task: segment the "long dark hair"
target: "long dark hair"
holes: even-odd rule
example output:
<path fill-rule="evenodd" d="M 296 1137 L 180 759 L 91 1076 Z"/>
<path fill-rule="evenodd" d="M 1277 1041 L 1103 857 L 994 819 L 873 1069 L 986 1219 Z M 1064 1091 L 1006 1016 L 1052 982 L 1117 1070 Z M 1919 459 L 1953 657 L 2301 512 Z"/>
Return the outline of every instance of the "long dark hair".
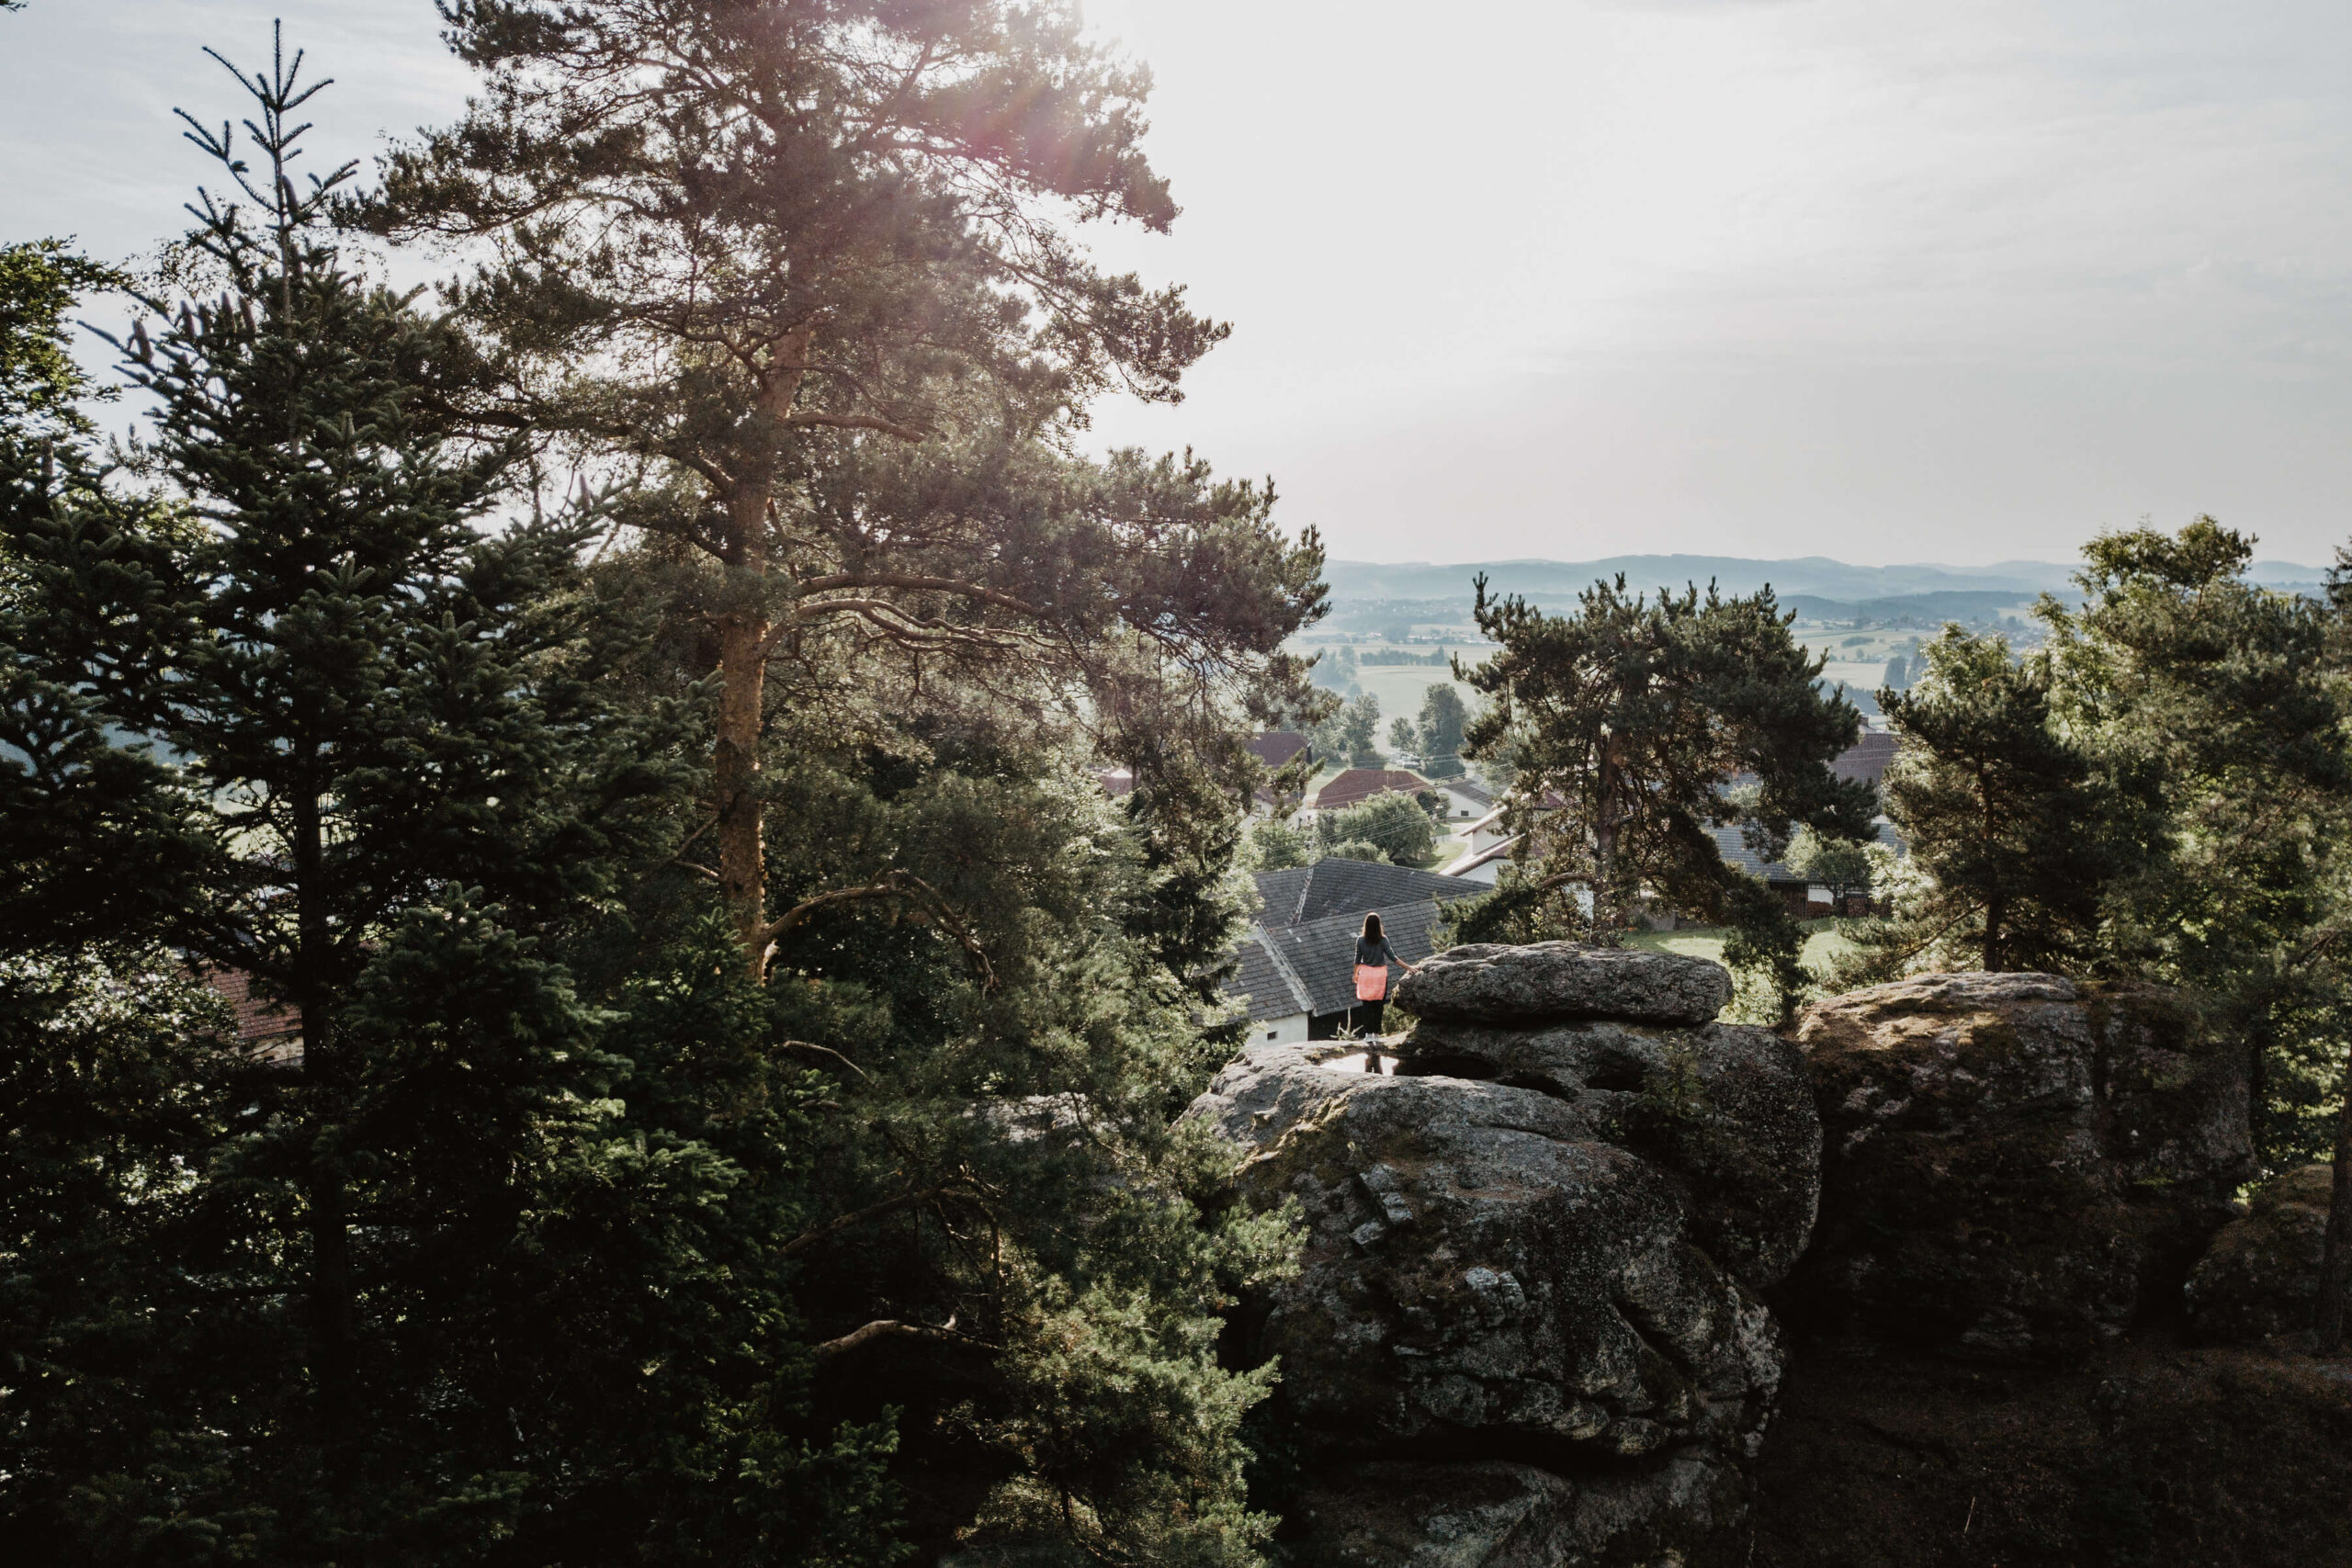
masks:
<path fill-rule="evenodd" d="M 1363 940 L 1375 942 L 1384 940 L 1383 923 L 1378 913 L 1366 913 L 1361 935 Z"/>

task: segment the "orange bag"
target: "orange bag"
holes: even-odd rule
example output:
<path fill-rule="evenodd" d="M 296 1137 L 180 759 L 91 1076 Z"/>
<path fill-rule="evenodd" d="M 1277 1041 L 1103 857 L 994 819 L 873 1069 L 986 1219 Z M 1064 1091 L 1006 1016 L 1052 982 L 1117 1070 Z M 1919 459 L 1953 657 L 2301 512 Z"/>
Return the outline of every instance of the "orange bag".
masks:
<path fill-rule="evenodd" d="M 1384 1000 L 1388 980 L 1388 970 L 1385 964 L 1357 964 L 1354 968 L 1355 994 L 1359 1001 Z"/>

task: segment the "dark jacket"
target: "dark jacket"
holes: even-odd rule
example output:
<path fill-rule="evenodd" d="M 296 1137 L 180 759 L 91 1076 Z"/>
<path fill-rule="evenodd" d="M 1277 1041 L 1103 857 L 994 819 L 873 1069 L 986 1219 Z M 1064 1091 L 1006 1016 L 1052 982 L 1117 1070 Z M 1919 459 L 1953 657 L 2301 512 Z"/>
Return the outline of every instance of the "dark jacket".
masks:
<path fill-rule="evenodd" d="M 1385 935 L 1376 942 L 1368 941 L 1360 936 L 1356 945 L 1356 964 L 1361 965 L 1393 965 L 1398 967 L 1407 967 L 1406 961 L 1397 955 Z"/>

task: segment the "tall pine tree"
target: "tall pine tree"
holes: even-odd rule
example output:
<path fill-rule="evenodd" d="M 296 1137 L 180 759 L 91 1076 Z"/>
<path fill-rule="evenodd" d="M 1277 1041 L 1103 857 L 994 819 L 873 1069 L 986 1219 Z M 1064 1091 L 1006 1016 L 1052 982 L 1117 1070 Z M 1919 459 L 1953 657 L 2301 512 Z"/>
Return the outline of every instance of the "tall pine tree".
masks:
<path fill-rule="evenodd" d="M 1523 940 L 1564 932 L 1616 942 L 1637 898 L 1653 896 L 1677 910 L 1733 925 L 1732 962 L 1766 980 L 1784 1006 L 1799 982 L 1797 931 L 1765 885 L 1725 863 L 1710 829 L 1736 822 L 1758 849 L 1776 855 L 1799 823 L 1836 839 L 1867 837 L 1876 803 L 1869 784 L 1838 779 L 1828 763 L 1857 739 L 1860 716 L 1842 695 L 1816 689 L 1822 663 L 1795 642 L 1770 591 L 1727 599 L 1713 591 L 1627 594 L 1623 577 L 1588 588 L 1575 615 L 1551 615 L 1513 598 L 1490 597 L 1483 576 L 1477 584 L 1477 620 L 1499 651 L 1459 675 L 1491 700 L 1466 730 L 1466 752 L 1475 758 L 1508 754 L 1516 769 L 1507 805 L 1520 841 L 1510 883 L 1456 917 L 1456 937 Z"/>
<path fill-rule="evenodd" d="M 2051 661 L 2044 654 L 2017 660 L 2002 637 L 1972 635 L 1955 626 L 1921 649 L 1925 677 L 1907 693 L 1882 690 L 1879 700 L 1903 745 L 1883 784 L 1890 818 L 1907 845 L 1919 886 L 1894 926 L 1869 933 L 1867 968 L 1852 976 L 1889 975 L 1929 956 L 1992 970 L 2080 970 L 2096 954 L 2102 898 L 2121 866 L 2111 808 L 2115 796 L 2094 777 L 2092 760 L 2057 728 L 2052 713 Z"/>
<path fill-rule="evenodd" d="M 813 914 L 865 898 L 946 913 L 907 876 L 821 890 L 822 906 L 770 897 L 764 729 L 775 707 L 822 700 L 820 688 L 768 689 L 812 641 L 1017 687 L 1048 670 L 1055 697 L 1100 720 L 1110 755 L 1159 772 L 1205 765 L 1231 792 L 1251 782 L 1233 710 L 1262 720 L 1300 689 L 1301 668 L 1276 649 L 1320 604 L 1319 552 L 1272 529 L 1270 490 L 1213 481 L 1205 465 L 1125 454 L 1099 467 L 1066 454 L 1091 398 L 1114 386 L 1172 401 L 1182 375 L 1226 330 L 1187 310 L 1181 292 L 1101 272 L 1087 260 L 1066 220 L 1122 219 L 1163 230 L 1177 209 L 1140 150 L 1145 73 L 1118 66 L 1083 40 L 1073 12 L 961 0 L 445 0 L 452 41 L 487 85 L 468 118 L 396 157 L 372 220 L 389 232 L 487 243 L 496 256 L 465 292 L 466 309 L 512 374 L 504 396 L 469 404 L 481 427 L 525 426 L 647 472 L 650 488 L 629 520 L 708 562 L 707 656 L 720 677 L 706 858 L 754 976 L 764 975 L 778 939 Z"/>

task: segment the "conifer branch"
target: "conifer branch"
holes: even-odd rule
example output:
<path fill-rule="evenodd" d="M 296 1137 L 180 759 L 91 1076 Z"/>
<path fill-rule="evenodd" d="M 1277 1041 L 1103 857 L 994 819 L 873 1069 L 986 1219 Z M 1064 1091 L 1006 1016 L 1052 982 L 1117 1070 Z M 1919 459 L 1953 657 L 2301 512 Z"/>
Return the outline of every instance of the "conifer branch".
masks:
<path fill-rule="evenodd" d="M 977 1186 L 971 1177 L 960 1174 L 947 1181 L 935 1186 L 899 1195 L 842 1215 L 802 1233 L 781 1246 L 776 1254 L 779 1260 L 794 1258 L 850 1229 Z"/>

